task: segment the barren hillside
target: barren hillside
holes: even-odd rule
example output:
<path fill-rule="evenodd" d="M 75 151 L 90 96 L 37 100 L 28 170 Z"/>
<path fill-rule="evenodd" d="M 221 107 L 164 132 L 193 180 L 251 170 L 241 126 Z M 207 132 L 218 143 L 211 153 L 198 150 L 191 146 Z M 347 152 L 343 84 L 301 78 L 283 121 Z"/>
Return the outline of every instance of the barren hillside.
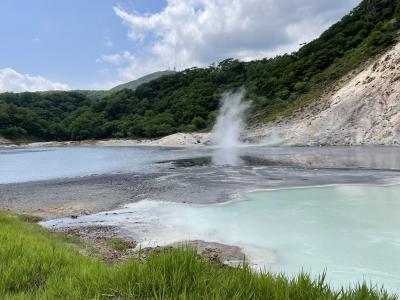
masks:
<path fill-rule="evenodd" d="M 372 60 L 361 69 L 346 76 L 338 82 L 338 87 L 322 99 L 306 109 L 290 118 L 266 124 L 256 128 L 250 128 L 244 136 L 250 141 L 269 144 L 300 145 L 321 144 L 319 145 L 332 144 L 340 145 L 379 144 L 391 145 L 400 144 L 400 43 L 399 43 L 384 54 Z"/>

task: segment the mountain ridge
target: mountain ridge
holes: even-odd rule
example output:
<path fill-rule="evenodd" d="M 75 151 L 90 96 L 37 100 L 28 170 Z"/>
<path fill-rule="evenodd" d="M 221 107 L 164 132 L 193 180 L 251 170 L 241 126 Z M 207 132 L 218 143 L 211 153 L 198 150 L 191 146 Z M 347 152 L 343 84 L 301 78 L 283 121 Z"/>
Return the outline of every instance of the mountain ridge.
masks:
<path fill-rule="evenodd" d="M 177 72 L 169 70 L 165 70 L 163 71 L 157 71 L 143 76 L 131 81 L 124 83 L 118 85 L 110 89 L 106 90 L 73 90 L 73 92 L 79 92 L 84 94 L 93 99 L 106 97 L 110 95 L 115 92 L 120 91 L 126 88 L 126 89 L 135 90 L 139 86 L 146 83 L 159 78 L 163 76 L 171 75 Z"/>
<path fill-rule="evenodd" d="M 163 76 L 170 75 L 176 73 L 175 71 L 167 70 L 163 71 L 159 71 L 148 74 L 141 77 L 135 80 L 124 83 L 116 86 L 110 89 L 110 91 L 114 92 L 122 90 L 126 88 L 131 90 L 135 90 L 136 88 L 142 84 L 146 83 L 159 78 Z"/>

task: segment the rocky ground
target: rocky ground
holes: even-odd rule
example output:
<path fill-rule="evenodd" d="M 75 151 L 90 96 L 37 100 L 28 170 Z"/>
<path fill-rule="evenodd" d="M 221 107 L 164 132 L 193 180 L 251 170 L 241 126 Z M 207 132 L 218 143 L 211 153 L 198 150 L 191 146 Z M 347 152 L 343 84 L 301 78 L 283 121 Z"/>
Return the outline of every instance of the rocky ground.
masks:
<path fill-rule="evenodd" d="M 0 138 L 0 148 L 15 148 L 17 147 L 22 148 L 26 147 L 30 148 L 53 147 L 83 146 L 92 146 L 115 147 L 144 146 L 181 147 L 191 147 L 207 145 L 211 143 L 211 133 L 177 133 L 158 139 L 143 139 L 139 140 L 129 139 L 119 139 L 97 140 L 71 141 L 55 142 L 57 141 L 43 142 L 39 142 L 17 145 L 6 139 Z"/>
<path fill-rule="evenodd" d="M 11 144 L 12 143 L 8 140 L 0 137 L 0 147 L 2 146 L 6 146 Z"/>
<path fill-rule="evenodd" d="M 86 227 L 67 227 L 52 230 L 53 232 L 74 238 L 78 238 L 84 243 L 70 244 L 83 254 L 99 258 L 109 263 L 116 263 L 126 261 L 132 258 L 136 258 L 145 261 L 149 255 L 153 254 L 157 255 L 174 247 L 195 248 L 198 254 L 202 256 L 210 262 L 215 263 L 220 262 L 229 266 L 237 266 L 243 264 L 245 260 L 245 256 L 240 247 L 226 245 L 219 243 L 196 240 L 173 244 L 169 246 L 159 247 L 161 246 L 141 248 L 136 241 L 125 237 L 121 239 L 118 228 L 110 226 L 90 226 Z"/>
<path fill-rule="evenodd" d="M 211 143 L 211 133 L 177 133 L 151 142 L 150 145 L 167 146 L 196 146 L 206 145 Z"/>
<path fill-rule="evenodd" d="M 93 176 L 65 179 L 0 185 L 0 209 L 23 213 L 27 213 L 41 217 L 45 219 L 92 213 L 113 209 L 125 203 L 134 202 L 150 195 L 154 195 L 168 188 L 157 183 L 157 178 L 161 178 L 163 174 L 114 174 Z"/>

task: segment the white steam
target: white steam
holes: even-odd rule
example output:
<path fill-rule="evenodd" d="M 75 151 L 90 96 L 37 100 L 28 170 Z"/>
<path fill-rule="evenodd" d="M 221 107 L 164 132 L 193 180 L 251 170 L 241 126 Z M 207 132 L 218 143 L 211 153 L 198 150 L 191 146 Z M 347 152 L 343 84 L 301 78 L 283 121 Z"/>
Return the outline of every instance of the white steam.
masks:
<path fill-rule="evenodd" d="M 225 93 L 221 99 L 221 107 L 219 116 L 218 116 L 216 124 L 213 129 L 213 143 L 217 146 L 213 154 L 213 163 L 219 165 L 236 165 L 240 164 L 239 147 L 241 144 L 239 137 L 244 125 L 244 114 L 249 107 L 249 103 L 243 102 L 245 92 L 243 89 L 235 93 Z"/>

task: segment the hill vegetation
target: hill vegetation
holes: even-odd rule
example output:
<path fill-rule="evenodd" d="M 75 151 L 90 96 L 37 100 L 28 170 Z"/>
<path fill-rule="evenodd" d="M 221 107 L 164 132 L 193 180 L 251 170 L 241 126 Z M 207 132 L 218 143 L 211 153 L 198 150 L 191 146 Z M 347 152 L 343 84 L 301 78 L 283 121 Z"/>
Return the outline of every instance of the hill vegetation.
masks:
<path fill-rule="evenodd" d="M 115 265 L 109 265 L 95 258 L 80 255 L 76 249 L 88 247 L 77 239 L 53 234 L 37 225 L 28 222 L 35 221 L 27 217 L 20 218 L 0 213 L 0 298 L 5 300 L 10 299 L 155 299 L 292 299 L 300 300 L 319 299 L 396 299 L 395 295 L 390 295 L 383 290 L 369 287 L 364 283 L 352 288 L 344 288 L 335 292 L 325 281 L 324 276 L 314 280 L 304 273 L 290 280 L 282 275 L 274 275 L 267 273 L 253 273 L 247 265 L 242 268 L 233 268 L 225 267 L 219 263 L 210 263 L 190 249 L 179 249 L 166 251 L 158 255 L 153 254 L 144 262 L 134 258 L 127 262 Z"/>
<path fill-rule="evenodd" d="M 135 90 L 123 89 L 100 99 L 78 92 L 23 93 L 19 94 L 6 93 L 0 95 L 0 134 L 9 139 L 36 138 L 48 140 L 77 140 L 94 138 L 149 137 L 158 137 L 181 131 L 189 132 L 210 129 L 218 112 L 219 98 L 223 92 L 245 86 L 248 98 L 252 100 L 252 108 L 250 112 L 253 122 L 262 122 L 289 115 L 296 110 L 314 101 L 341 77 L 373 56 L 380 53 L 395 43 L 400 27 L 400 2 L 395 0 L 363 0 L 361 4 L 326 31 L 317 39 L 309 43 L 296 52 L 272 58 L 249 62 L 243 62 L 233 59 L 228 59 L 206 68 L 194 68 L 162 77 L 140 85 Z"/>

